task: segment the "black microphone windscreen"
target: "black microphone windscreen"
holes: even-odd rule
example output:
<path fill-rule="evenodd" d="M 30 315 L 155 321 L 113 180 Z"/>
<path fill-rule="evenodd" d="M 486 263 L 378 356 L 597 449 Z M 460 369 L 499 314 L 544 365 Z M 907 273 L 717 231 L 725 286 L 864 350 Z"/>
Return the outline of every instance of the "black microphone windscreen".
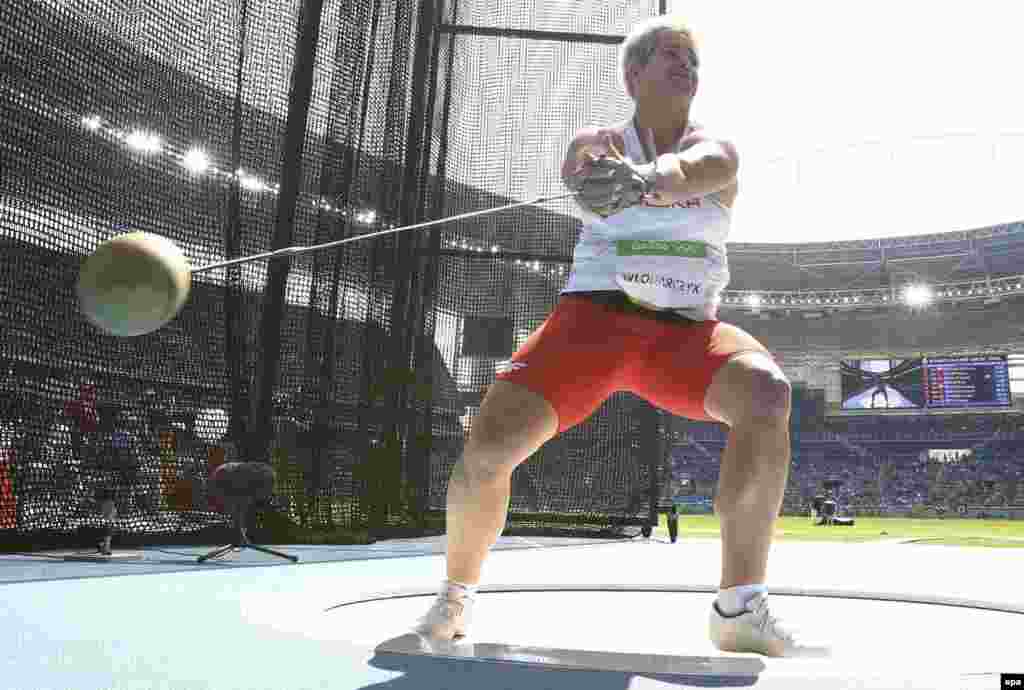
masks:
<path fill-rule="evenodd" d="M 210 481 L 210 491 L 215 495 L 227 498 L 245 498 L 262 499 L 270 497 L 273 493 L 274 481 L 274 470 L 270 464 L 261 462 L 237 462 L 223 464 L 215 470 Z"/>

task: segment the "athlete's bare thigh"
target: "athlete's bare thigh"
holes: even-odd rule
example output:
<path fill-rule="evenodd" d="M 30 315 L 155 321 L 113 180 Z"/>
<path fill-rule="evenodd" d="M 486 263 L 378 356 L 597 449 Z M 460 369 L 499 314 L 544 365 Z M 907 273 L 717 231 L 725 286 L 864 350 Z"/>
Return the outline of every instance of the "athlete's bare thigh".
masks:
<path fill-rule="evenodd" d="M 480 412 L 472 424 L 466 454 L 478 456 L 493 468 L 514 469 L 557 433 L 558 419 L 556 412 L 545 398 L 521 385 L 497 379 L 489 388 L 482 403 Z"/>

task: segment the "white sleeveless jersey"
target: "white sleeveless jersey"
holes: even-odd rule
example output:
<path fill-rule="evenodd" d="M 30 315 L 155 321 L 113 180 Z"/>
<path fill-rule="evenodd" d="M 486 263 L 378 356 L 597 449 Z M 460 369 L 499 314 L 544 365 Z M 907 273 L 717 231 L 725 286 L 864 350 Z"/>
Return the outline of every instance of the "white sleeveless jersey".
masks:
<path fill-rule="evenodd" d="M 730 227 L 730 211 L 712 194 L 668 207 L 637 205 L 605 219 L 584 209 L 584 226 L 574 251 L 573 266 L 562 294 L 586 291 L 623 291 L 636 300 L 661 309 L 671 309 L 695 320 L 715 319 L 722 293 L 729 281 L 726 243 Z M 636 164 L 649 163 L 633 120 L 615 127 L 622 135 L 625 146 L 624 156 Z M 683 137 L 693 130 L 688 128 Z"/>

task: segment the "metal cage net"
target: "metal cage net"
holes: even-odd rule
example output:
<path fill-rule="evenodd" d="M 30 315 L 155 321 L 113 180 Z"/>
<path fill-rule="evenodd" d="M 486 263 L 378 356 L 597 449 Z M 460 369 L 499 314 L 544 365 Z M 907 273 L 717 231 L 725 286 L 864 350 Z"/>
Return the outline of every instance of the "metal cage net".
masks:
<path fill-rule="evenodd" d="M 106 6 L 98 3 L 13 3 L 4 5 L 2 43 L 7 62 L 4 81 L 3 181 L 0 190 L 5 333 L 0 346 L 3 373 L 4 471 L 8 486 L 4 528 L 23 534 L 51 533 L 52 539 L 94 528 L 99 500 L 116 495 L 119 530 L 126 535 L 188 534 L 225 519 L 206 492 L 206 479 L 218 463 L 246 458 L 246 437 L 256 432 L 250 420 L 260 351 L 268 344 L 259 340 L 268 270 L 260 263 L 194 276 L 191 297 L 179 317 L 155 334 L 131 339 L 110 338 L 86 324 L 73 293 L 79 264 L 100 242 L 130 229 L 152 232 L 173 239 L 196 264 L 268 250 L 277 213 L 299 3 L 208 3 L 196 7 L 162 3 Z M 377 295 L 369 288 L 373 247 L 354 247 L 297 262 L 288 280 L 278 337 L 283 349 L 274 395 L 273 461 L 279 465 L 279 497 L 285 512 L 322 492 L 312 466 L 296 447 L 315 445 L 296 432 L 311 378 L 323 378 L 314 366 L 327 345 L 339 351 L 327 396 L 355 408 L 363 362 L 357 351 L 374 332 L 380 341 L 389 286 L 378 280 Z M 341 63 L 350 59 L 354 32 L 341 26 L 327 34 L 333 43 L 311 101 L 302 180 L 292 225 L 296 242 L 322 241 L 358 224 L 355 199 L 379 180 L 384 164 L 363 156 L 356 184 L 345 185 L 325 162 L 337 156 L 326 129 L 357 119 L 326 107 L 331 99 L 349 109 L 366 87 L 328 78 L 354 73 Z M 320 415 L 324 424 L 353 429 L 358 424 L 334 410 Z M 368 139 L 357 144 L 378 157 L 396 151 Z M 351 440 L 326 449 L 325 458 L 344 454 Z M 388 116 L 383 105 L 371 104 L 365 109 L 379 119 Z"/>
<path fill-rule="evenodd" d="M 441 50 L 441 62 L 452 64 L 447 88 L 460 95 L 447 109 L 444 216 L 564 192 L 558 171 L 573 131 L 587 124 L 620 122 L 629 116 L 631 104 L 619 91 L 616 45 L 461 33 L 456 25 L 450 41 Z M 435 303 L 440 331 L 456 341 L 442 350 L 464 402 L 464 425 L 471 427 L 485 391 L 507 359 L 549 316 L 567 279 L 579 230 L 578 211 L 570 199 L 445 225 L 441 232 L 441 276 Z M 553 529 L 581 531 L 610 529 L 611 525 L 640 524 L 649 516 L 652 492 L 657 501 L 667 470 L 662 461 L 662 415 L 631 393 L 614 394 L 589 420 L 547 444 L 514 472 L 510 516 L 511 529 L 543 532 Z M 505 320 L 511 329 L 512 338 L 486 355 L 467 350 L 465 335 L 479 319 Z M 432 493 L 436 500 L 444 499 L 439 485 Z"/>
<path fill-rule="evenodd" d="M 575 131 L 582 127 L 624 121 L 632 114 L 631 103 L 619 88 L 616 45 L 595 44 L 456 34 L 441 59 L 452 63 L 450 88 L 461 97 L 452 100 L 447 116 L 449 133 L 446 150 L 446 178 L 469 189 L 493 193 L 496 198 L 517 201 L 565 192 L 559 172 L 567 147 Z M 523 216 L 539 212 L 533 206 L 473 221 L 472 227 L 486 227 L 491 246 L 570 259 L 576 238 L 576 204 L 568 199 L 543 205 L 550 227 L 524 223 Z M 456 198 L 446 200 L 452 206 L 460 203 Z"/>
<path fill-rule="evenodd" d="M 0 534 L 7 543 L 53 544 L 101 527 L 99 504 L 113 499 L 122 540 L 193 539 L 227 523 L 223 508 L 207 489 L 209 475 L 223 461 L 258 460 L 274 463 L 278 483 L 262 524 L 293 540 L 299 527 L 438 530 L 449 474 L 497 366 L 547 317 L 567 276 L 579 221 L 566 201 L 355 243 L 274 264 L 259 262 L 194 275 L 191 296 L 179 316 L 153 335 L 117 339 L 97 331 L 80 315 L 74 292 L 79 265 L 99 243 L 128 230 L 142 230 L 169 237 L 198 265 L 296 244 L 316 244 L 558 192 L 557 168 L 574 128 L 623 116 L 627 103 L 594 94 L 589 83 L 617 84 L 613 45 L 459 34 L 458 21 L 507 26 L 507 18 L 464 2 L 458 11 L 429 3 L 337 0 L 178 4 L 156 0 L 120 3 L 12 1 L 0 8 L 4 134 L 0 135 L 0 313 L 6 323 L 0 344 Z M 665 467 L 657 446 L 664 421 L 644 403 L 623 393 L 612 398 L 593 419 L 546 446 L 514 475 L 512 522 L 519 529 L 592 531 L 645 520 Z M 637 8 L 596 6 L 552 14 L 533 29 L 621 33 Z M 488 316 L 512 325 L 504 354 L 483 356 L 464 348 L 467 328 Z"/>
<path fill-rule="evenodd" d="M 196 264 L 226 256 L 265 250 L 275 211 L 273 180 L 280 174 L 282 117 L 288 105 L 287 81 L 297 9 L 294 3 L 180 5 L 175 3 L 15 2 L 0 9 L 5 67 L 3 81 L 3 179 L 0 183 L 0 280 L 5 331 L 0 343 L 4 424 L 10 428 L 4 450 L 6 479 L 11 483 L 7 527 L 40 543 L 97 527 L 97 504 L 109 498 L 117 504 L 119 529 L 126 534 L 175 534 L 192 532 L 223 519 L 205 490 L 211 467 L 236 457 L 223 442 L 239 430 L 237 412 L 242 408 L 256 349 L 249 323 L 259 318 L 262 277 L 258 267 L 195 276 L 190 300 L 178 318 L 157 333 L 136 338 L 112 338 L 90 326 L 79 311 L 74 289 L 81 260 L 106 239 L 136 229 L 172 238 Z"/>
<path fill-rule="evenodd" d="M 535 0 L 496 3 L 485 0 L 449 0 L 446 4 L 446 21 L 454 25 L 485 27 L 509 30 L 529 30 L 578 34 L 624 35 L 635 22 L 665 12 L 665 0 L 647 0 L 640 2 L 602 2 L 598 0 L 576 0 L 554 3 Z"/>

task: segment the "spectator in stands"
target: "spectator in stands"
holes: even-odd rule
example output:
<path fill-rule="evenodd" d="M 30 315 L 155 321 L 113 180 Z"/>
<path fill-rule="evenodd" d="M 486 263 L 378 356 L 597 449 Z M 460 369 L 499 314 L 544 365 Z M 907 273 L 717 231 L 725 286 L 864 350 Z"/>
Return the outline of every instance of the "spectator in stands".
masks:
<path fill-rule="evenodd" d="M 16 525 L 17 514 L 16 493 L 16 446 L 18 430 L 17 424 L 13 421 L 0 420 L 0 529 L 14 529 Z"/>
<path fill-rule="evenodd" d="M 93 440 L 93 436 L 98 430 L 99 423 L 97 407 L 97 394 L 95 384 L 88 382 L 80 384 L 78 397 L 66 402 L 64 406 L 64 415 L 69 420 L 72 437 L 72 443 L 78 463 L 82 461 L 83 446 L 89 441 Z"/>

